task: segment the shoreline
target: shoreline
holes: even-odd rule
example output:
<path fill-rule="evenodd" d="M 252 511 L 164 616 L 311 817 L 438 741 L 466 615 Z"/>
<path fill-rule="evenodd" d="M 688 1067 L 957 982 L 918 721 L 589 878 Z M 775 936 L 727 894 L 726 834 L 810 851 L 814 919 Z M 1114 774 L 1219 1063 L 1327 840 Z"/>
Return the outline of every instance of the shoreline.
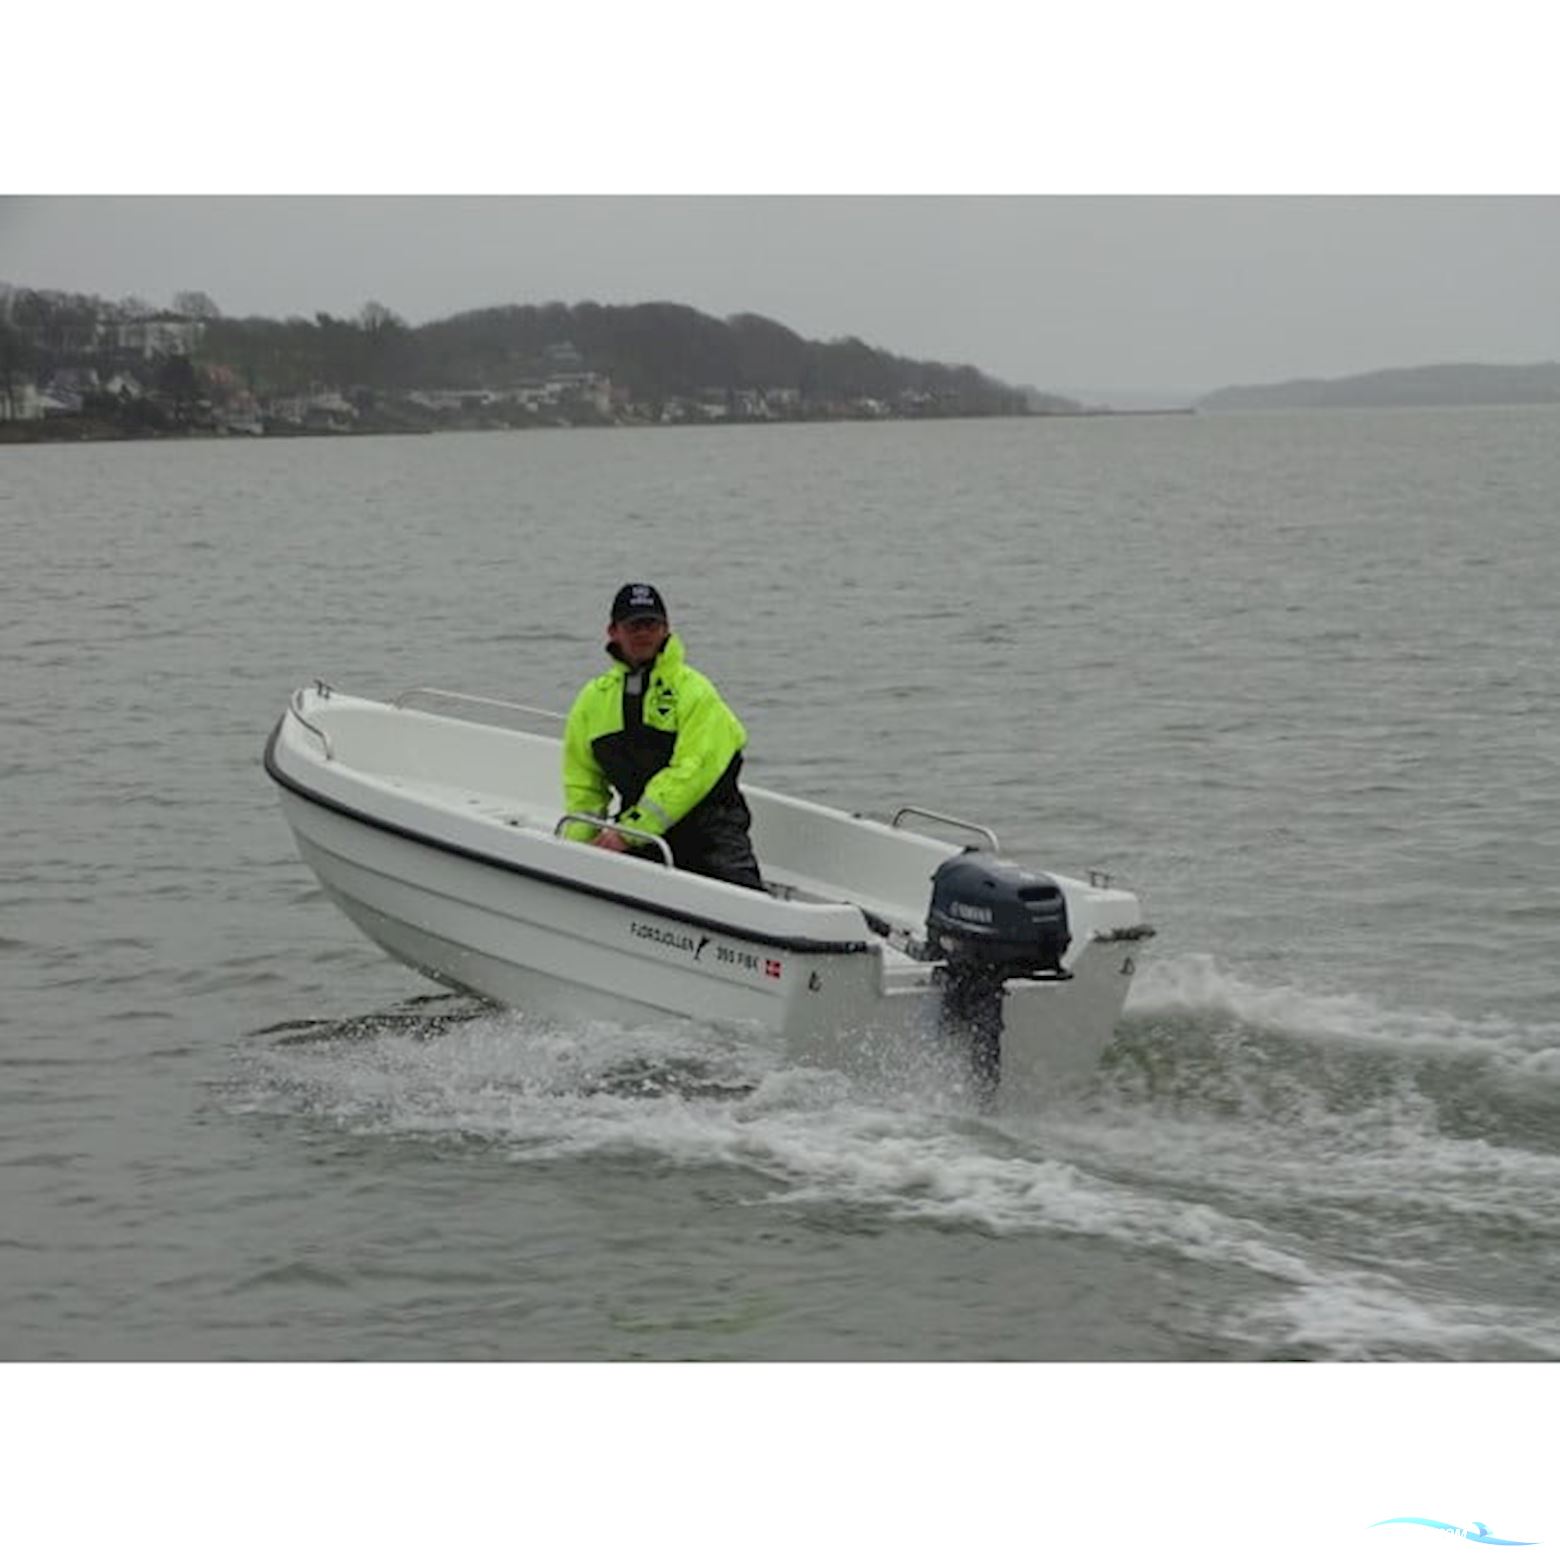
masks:
<path fill-rule="evenodd" d="M 715 419 L 707 421 L 602 421 L 515 423 L 482 423 L 412 426 L 391 424 L 345 427 L 268 426 L 261 431 L 208 427 L 129 429 L 94 418 L 72 416 L 0 423 L 0 446 L 15 445 L 178 441 L 194 439 L 244 442 L 268 439 L 350 438 L 484 432 L 505 433 L 568 432 L 583 430 L 674 430 L 694 428 L 815 426 L 829 424 L 940 423 L 978 421 L 1040 421 L 1129 417 L 1196 416 L 1195 406 L 1142 409 L 1089 408 L 1076 411 L 1014 413 L 974 413 L 929 417 L 831 417 Z"/>

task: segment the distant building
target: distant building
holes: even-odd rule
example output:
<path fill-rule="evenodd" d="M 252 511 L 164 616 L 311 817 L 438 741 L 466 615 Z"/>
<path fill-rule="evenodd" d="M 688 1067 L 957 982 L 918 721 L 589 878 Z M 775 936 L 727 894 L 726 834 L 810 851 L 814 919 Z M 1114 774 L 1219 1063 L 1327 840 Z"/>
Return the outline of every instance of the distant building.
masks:
<path fill-rule="evenodd" d="M 607 376 L 591 371 L 559 371 L 550 376 L 548 386 L 557 401 L 584 402 L 601 415 L 609 415 L 612 408 L 612 384 Z"/>
<path fill-rule="evenodd" d="M 106 393 L 125 399 L 139 399 L 145 396 L 146 390 L 139 380 L 133 375 L 127 372 L 115 372 L 103 383 L 102 388 Z"/>
<path fill-rule="evenodd" d="M 502 398 L 498 391 L 480 388 L 414 390 L 408 394 L 407 399 L 415 404 L 434 411 L 465 411 L 476 410 L 493 404 Z"/>
<path fill-rule="evenodd" d="M 12 379 L 8 391 L 3 381 L 0 381 L 0 421 L 34 421 L 43 417 L 42 399 L 36 383 L 31 380 Z"/>
<path fill-rule="evenodd" d="M 254 396 L 247 391 L 240 390 L 232 395 L 226 405 L 217 410 L 215 420 L 218 428 L 230 434 L 261 435 L 264 431 L 260 405 Z"/>
<path fill-rule="evenodd" d="M 73 396 L 78 399 L 99 389 L 99 378 L 96 368 L 89 366 L 68 366 L 57 369 L 47 387 L 50 393 L 68 397 Z"/>
<path fill-rule="evenodd" d="M 529 412 L 536 412 L 551 400 L 548 381 L 540 379 L 526 379 L 517 382 L 502 392 L 502 400 Z"/>
<path fill-rule="evenodd" d="M 302 397 L 302 421 L 305 427 L 341 431 L 347 429 L 358 420 L 357 409 L 336 389 L 321 389 Z"/>
<path fill-rule="evenodd" d="M 544 356 L 550 368 L 566 372 L 580 371 L 584 368 L 584 357 L 570 340 L 548 345 L 544 350 Z"/>
<path fill-rule="evenodd" d="M 190 356 L 198 345 L 204 330 L 204 322 L 166 314 L 122 322 L 115 326 L 116 344 L 121 351 L 137 354 L 148 359 L 161 356 Z"/>
<path fill-rule="evenodd" d="M 41 415 L 46 419 L 56 417 L 76 416 L 81 413 L 83 404 L 81 395 L 73 391 L 50 389 L 41 393 L 38 404 L 41 408 Z"/>

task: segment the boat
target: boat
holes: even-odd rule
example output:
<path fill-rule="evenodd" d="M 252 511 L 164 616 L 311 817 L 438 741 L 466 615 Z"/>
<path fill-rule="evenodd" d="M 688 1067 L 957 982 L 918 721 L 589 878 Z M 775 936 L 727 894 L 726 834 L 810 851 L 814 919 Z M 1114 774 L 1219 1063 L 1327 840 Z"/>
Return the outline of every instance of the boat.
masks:
<path fill-rule="evenodd" d="M 910 804 L 879 820 L 744 783 L 764 892 L 677 870 L 663 841 L 644 836 L 634 854 L 602 851 L 563 832 L 582 815 L 561 812 L 561 715 L 532 706 L 425 687 L 382 701 L 345 693 L 320 680 L 293 692 L 267 743 L 263 760 L 300 854 L 331 900 L 382 950 L 441 985 L 537 1016 L 643 1023 L 673 1016 L 716 1025 L 756 1025 L 779 1034 L 796 1062 L 846 1070 L 889 1047 L 953 1056 L 982 1104 L 998 1109 L 1031 1101 L 1090 1075 L 1113 1035 L 1148 927 L 1136 895 L 1096 871 L 1074 878 L 1009 861 L 990 828 Z"/>

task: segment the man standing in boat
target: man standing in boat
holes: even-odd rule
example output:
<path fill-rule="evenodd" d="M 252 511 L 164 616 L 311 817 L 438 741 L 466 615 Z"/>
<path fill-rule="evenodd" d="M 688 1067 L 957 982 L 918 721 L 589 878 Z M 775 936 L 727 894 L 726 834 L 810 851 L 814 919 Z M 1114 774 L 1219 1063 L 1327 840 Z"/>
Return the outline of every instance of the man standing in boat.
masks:
<path fill-rule="evenodd" d="M 750 812 L 737 784 L 747 732 L 708 679 L 685 662 L 681 640 L 671 631 L 663 598 L 652 584 L 626 583 L 613 598 L 606 650 L 615 666 L 582 687 L 568 715 L 563 752 L 563 786 L 567 811 L 605 816 L 612 789 L 622 802 L 614 821 L 665 839 L 679 868 L 755 889 L 763 887 L 749 836 Z M 633 851 L 635 835 L 570 823 L 567 835 L 610 851 Z"/>

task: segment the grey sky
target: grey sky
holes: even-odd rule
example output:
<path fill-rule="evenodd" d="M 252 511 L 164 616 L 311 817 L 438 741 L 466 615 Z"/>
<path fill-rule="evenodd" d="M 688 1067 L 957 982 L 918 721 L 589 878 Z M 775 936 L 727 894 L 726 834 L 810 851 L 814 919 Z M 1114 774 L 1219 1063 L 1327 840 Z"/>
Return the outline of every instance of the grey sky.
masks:
<path fill-rule="evenodd" d="M 1560 358 L 1560 197 L 658 196 L 13 197 L 0 200 L 0 281 L 166 302 L 176 289 L 205 289 L 228 314 L 351 313 L 374 297 L 415 322 L 501 302 L 677 300 L 718 316 L 753 310 L 814 338 L 851 334 L 903 355 L 972 363 L 1004 379 L 1052 388 L 1156 387 L 1186 389 L 1440 361 L 1518 362 Z"/>

